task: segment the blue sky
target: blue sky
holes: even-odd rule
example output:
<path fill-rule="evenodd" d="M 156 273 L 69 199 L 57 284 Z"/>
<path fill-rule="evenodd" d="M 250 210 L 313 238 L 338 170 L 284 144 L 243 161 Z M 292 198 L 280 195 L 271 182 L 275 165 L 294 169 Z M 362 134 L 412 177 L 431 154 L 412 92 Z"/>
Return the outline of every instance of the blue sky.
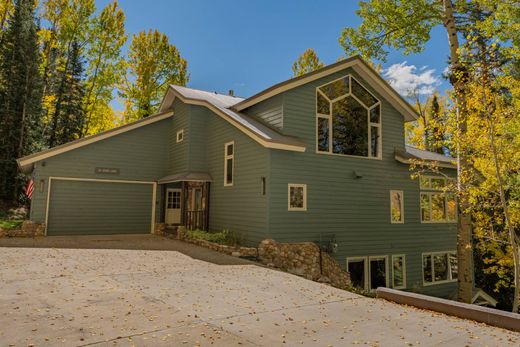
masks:
<path fill-rule="evenodd" d="M 343 53 L 338 41 L 342 29 L 348 26 L 357 27 L 361 21 L 354 12 L 358 7 L 357 1 L 345 0 L 310 1 L 306 0 L 250 0 L 246 1 L 230 0 L 207 1 L 199 0 L 119 0 L 126 16 L 126 28 L 129 35 L 152 28 L 167 34 L 171 43 L 175 44 L 187 60 L 191 77 L 188 86 L 200 89 L 225 93 L 232 88 L 238 96 L 250 96 L 276 83 L 290 78 L 292 73 L 291 66 L 295 59 L 307 48 L 314 48 L 320 58 L 327 64 L 334 63 Z M 442 90 L 448 85 L 440 76 L 446 65 L 448 49 L 444 32 L 439 28 L 432 32 L 432 38 L 422 54 L 405 56 L 393 51 L 383 66 L 386 70 L 394 64 L 392 75 L 402 87 L 408 84 L 426 81 Z M 96 0 L 99 10 L 111 0 Z M 433 69 L 427 76 L 423 73 Z M 431 91 L 431 86 L 424 91 Z"/>

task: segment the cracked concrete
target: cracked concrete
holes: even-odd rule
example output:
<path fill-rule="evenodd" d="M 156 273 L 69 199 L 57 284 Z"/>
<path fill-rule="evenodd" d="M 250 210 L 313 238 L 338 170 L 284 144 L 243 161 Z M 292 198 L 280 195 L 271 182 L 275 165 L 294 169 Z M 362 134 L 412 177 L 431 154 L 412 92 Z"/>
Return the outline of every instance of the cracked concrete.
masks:
<path fill-rule="evenodd" d="M 30 248 L 0 248 L 0 345 L 5 346 L 208 346 L 341 346 L 357 344 L 376 346 L 401 346 L 412 345 L 435 346 L 519 346 L 520 334 L 449 316 L 403 306 L 377 299 L 367 298 L 281 272 L 253 265 L 218 265 L 194 259 L 175 251 Z"/>

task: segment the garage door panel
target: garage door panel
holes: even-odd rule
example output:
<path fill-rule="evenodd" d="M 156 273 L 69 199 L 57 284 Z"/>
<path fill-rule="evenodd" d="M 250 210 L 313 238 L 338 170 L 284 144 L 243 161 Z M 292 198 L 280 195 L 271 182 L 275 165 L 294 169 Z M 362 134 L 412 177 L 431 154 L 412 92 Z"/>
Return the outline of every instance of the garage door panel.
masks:
<path fill-rule="evenodd" d="M 89 181 L 62 180 L 52 179 L 48 219 L 48 235 L 112 234 L 131 233 L 149 233 L 151 226 L 153 184 L 124 183 Z"/>

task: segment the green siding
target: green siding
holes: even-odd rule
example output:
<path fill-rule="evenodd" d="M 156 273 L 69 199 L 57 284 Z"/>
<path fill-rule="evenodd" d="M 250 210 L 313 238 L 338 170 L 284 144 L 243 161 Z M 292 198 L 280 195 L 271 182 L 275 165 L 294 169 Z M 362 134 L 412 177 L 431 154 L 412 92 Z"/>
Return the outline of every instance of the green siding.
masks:
<path fill-rule="evenodd" d="M 172 118 L 164 120 L 114 136 L 110 138 L 63 153 L 36 163 L 35 168 L 35 179 L 36 185 L 31 206 L 31 219 L 36 222 L 43 223 L 45 219 L 47 193 L 49 177 L 68 177 L 98 179 L 120 180 L 155 181 L 168 174 L 168 135 L 172 125 Z M 95 174 L 95 167 L 116 168 L 120 170 L 120 174 Z"/>
<path fill-rule="evenodd" d="M 269 126 L 276 129 L 282 129 L 284 125 L 283 120 L 283 94 L 280 94 L 262 102 L 258 104 L 254 105 L 243 111 L 247 115 L 253 116 L 259 119 Z"/>
<path fill-rule="evenodd" d="M 424 224 L 420 222 L 418 180 L 411 180 L 409 168 L 394 160 L 394 148 L 404 148 L 404 118 L 385 100 L 374 91 L 370 91 L 382 101 L 382 160 L 321 154 L 315 152 L 315 87 L 350 73 L 371 90 L 360 76 L 347 70 L 304 85 L 284 93 L 284 134 L 295 136 L 305 141 L 308 149 L 304 154 L 277 150 L 272 150 L 269 216 L 269 236 L 280 241 L 314 241 L 325 240 L 334 235 L 338 243 L 338 251 L 334 256 L 342 266 L 346 266 L 346 258 L 357 256 L 389 256 L 389 263 L 391 254 L 406 254 L 407 288 L 447 297 L 455 288 L 455 283 L 422 287 L 422 269 L 421 252 L 456 250 L 456 224 Z M 288 211 L 288 183 L 307 183 L 307 212 Z M 389 190 L 404 190 L 405 224 L 390 224 Z M 363 177 L 354 179 L 353 171 Z"/>
<path fill-rule="evenodd" d="M 193 135 L 190 143 L 193 162 L 190 166 L 194 169 L 204 169 L 210 174 L 213 180 L 210 185 L 209 222 L 209 229 L 214 230 L 229 229 L 240 233 L 244 238 L 247 244 L 256 245 L 265 237 L 268 227 L 267 204 L 267 196 L 261 196 L 261 177 L 267 177 L 269 172 L 269 150 L 264 148 L 219 116 L 200 106 L 192 106 L 191 132 Z M 234 186 L 224 186 L 224 144 L 233 140 L 235 144 L 234 165 Z"/>
<path fill-rule="evenodd" d="M 190 127 L 191 113 L 191 109 L 189 105 L 185 104 L 178 100 L 175 100 L 173 104 L 174 115 L 173 117 L 172 124 L 168 129 L 169 159 L 169 169 L 168 174 L 174 174 L 189 170 L 189 165 L 190 157 L 189 159 L 190 137 L 191 131 Z M 181 130 L 182 128 L 184 132 L 183 142 L 176 143 L 176 137 L 177 131 Z"/>
<path fill-rule="evenodd" d="M 47 232 L 48 235 L 77 235 L 100 234 L 117 234 L 150 233 L 151 229 L 152 198 L 153 184 L 139 184 L 117 183 L 82 181 L 53 180 L 51 184 L 51 194 Z"/>

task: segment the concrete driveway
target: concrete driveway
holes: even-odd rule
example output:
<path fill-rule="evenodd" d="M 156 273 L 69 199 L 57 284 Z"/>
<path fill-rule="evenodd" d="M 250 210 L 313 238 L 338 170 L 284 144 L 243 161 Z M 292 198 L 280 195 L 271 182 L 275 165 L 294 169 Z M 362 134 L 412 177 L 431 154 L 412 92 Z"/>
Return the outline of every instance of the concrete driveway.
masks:
<path fill-rule="evenodd" d="M 0 248 L 0 346 L 255 346 L 342 346 L 358 344 L 373 346 L 519 346 L 520 334 L 440 314 L 398 305 L 378 299 L 366 298 L 278 271 L 253 265 L 218 265 L 194 259 L 176 251 L 97 249 Z"/>

